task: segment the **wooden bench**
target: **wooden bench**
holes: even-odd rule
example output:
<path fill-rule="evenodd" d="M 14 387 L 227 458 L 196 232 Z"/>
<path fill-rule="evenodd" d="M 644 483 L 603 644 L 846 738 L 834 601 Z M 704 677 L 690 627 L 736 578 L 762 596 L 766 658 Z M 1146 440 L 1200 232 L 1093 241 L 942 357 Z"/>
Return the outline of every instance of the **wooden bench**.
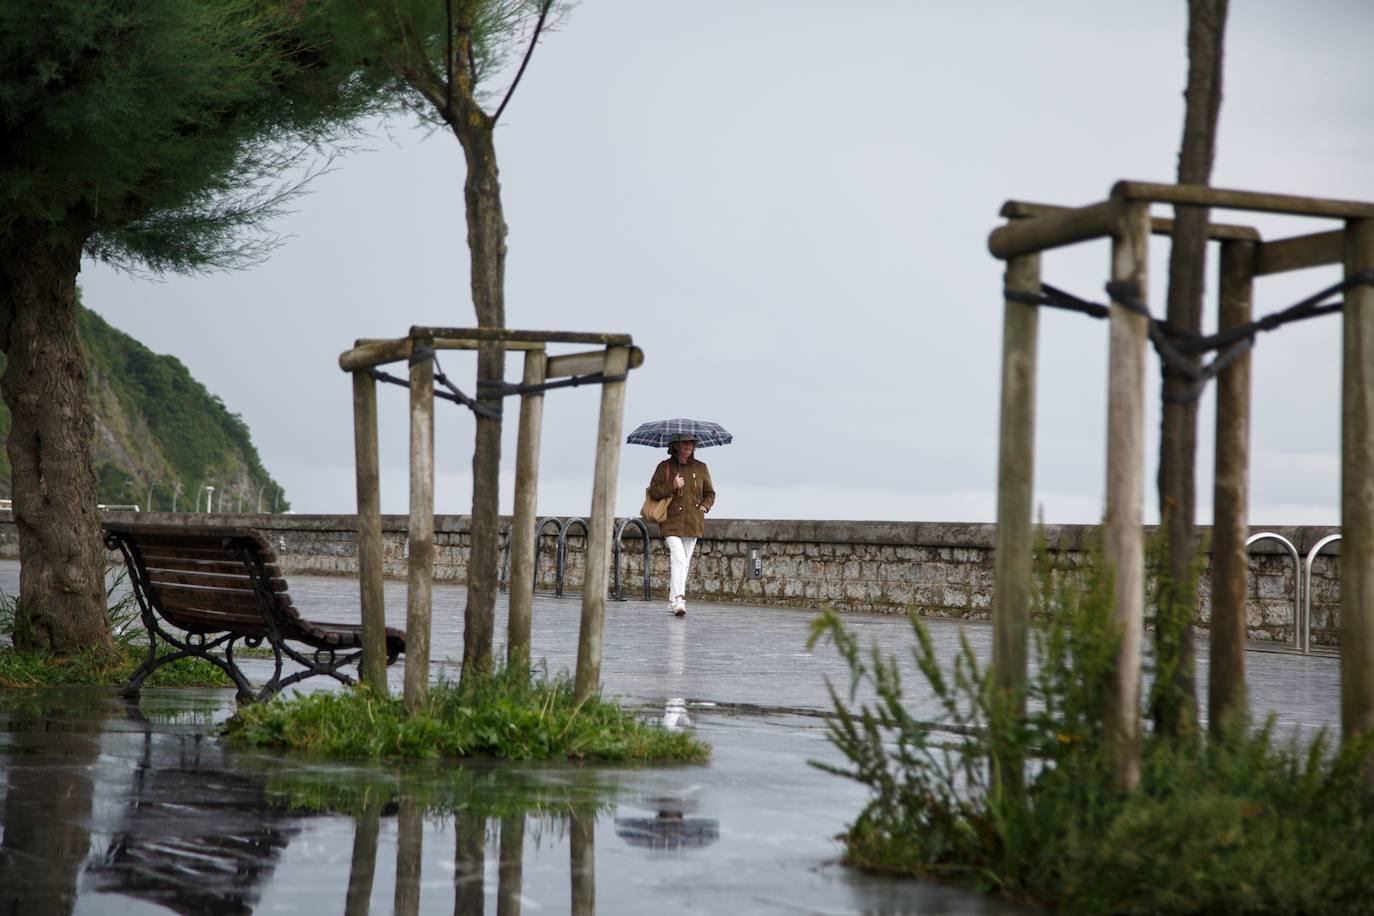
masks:
<path fill-rule="evenodd" d="M 126 697 L 136 697 L 144 680 L 161 666 L 184 657 L 202 658 L 220 668 L 236 683 L 240 703 L 266 699 L 287 686 L 314 675 L 329 675 L 349 685 L 354 680 L 340 670 L 359 661 L 362 653 L 361 625 L 319 622 L 304 619 L 295 608 L 272 549 L 258 530 L 224 526 L 183 526 L 108 521 L 105 526 L 105 546 L 122 554 L 150 641 L 149 653 L 123 690 Z M 253 648 L 266 642 L 272 649 L 276 667 L 272 678 L 259 689 L 252 686 L 234 658 L 234 645 L 239 642 Z M 386 629 L 386 655 L 389 665 L 404 651 L 404 632 Z M 283 664 L 288 658 L 303 668 L 283 677 Z M 158 656 L 159 641 L 175 650 Z M 310 647 L 303 652 L 291 644 Z"/>

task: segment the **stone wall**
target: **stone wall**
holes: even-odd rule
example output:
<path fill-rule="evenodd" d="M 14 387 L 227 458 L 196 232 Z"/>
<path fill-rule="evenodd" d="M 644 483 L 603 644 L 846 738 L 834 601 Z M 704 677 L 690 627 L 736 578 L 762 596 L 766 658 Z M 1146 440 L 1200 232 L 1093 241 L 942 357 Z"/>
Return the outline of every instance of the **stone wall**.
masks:
<path fill-rule="evenodd" d="M 911 608 L 924 615 L 987 620 L 991 607 L 995 524 L 760 520 L 710 520 L 707 537 L 699 541 L 687 590 L 691 599 L 814 608 L 826 601 L 842 612 L 902 613 Z M 286 572 L 353 576 L 357 571 L 354 516 L 252 515 L 145 513 L 110 516 L 173 524 L 204 523 L 252 526 L 262 531 L 276 548 Z M 1251 637 L 1292 641 L 1297 571 L 1285 549 L 1270 540 L 1252 546 L 1248 617 Z M 1338 636 L 1339 568 L 1339 543 L 1329 545 L 1313 566 L 1313 644 L 1333 644 Z M 466 580 L 469 542 L 467 516 L 436 516 L 435 578 L 443 581 Z M 1050 525 L 1044 531 L 1054 565 L 1064 575 L 1076 576 L 1089 559 L 1096 526 Z M 624 531 L 621 577 L 626 597 L 640 597 L 643 586 L 643 541 L 633 524 Z M 406 517 L 383 516 L 385 575 L 404 578 L 407 558 Z M 567 540 L 566 593 L 580 591 L 585 565 L 585 535 L 582 526 L 572 525 Z M 540 540 L 537 589 L 551 592 L 555 586 L 556 526 L 551 522 Z M 668 574 L 668 555 L 660 538 L 650 539 L 650 574 L 653 596 L 663 596 Z M 1335 528 L 1269 528 L 1292 540 L 1304 557 L 1312 545 Z M 1205 628 L 1211 619 L 1210 558 L 1204 557 L 1197 622 Z M 15 525 L 0 512 L 0 557 L 18 556 Z M 757 556 L 759 576 L 750 576 L 753 557 Z"/>

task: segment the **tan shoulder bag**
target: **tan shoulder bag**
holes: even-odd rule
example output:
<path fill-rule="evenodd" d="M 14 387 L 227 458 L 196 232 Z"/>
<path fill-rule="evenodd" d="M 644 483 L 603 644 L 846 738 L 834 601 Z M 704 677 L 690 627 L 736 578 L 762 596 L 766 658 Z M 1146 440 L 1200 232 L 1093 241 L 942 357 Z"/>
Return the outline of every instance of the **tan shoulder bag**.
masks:
<path fill-rule="evenodd" d="M 654 499 L 649 494 L 650 488 L 646 486 L 646 497 L 641 508 L 641 517 L 646 521 L 657 523 L 661 523 L 667 519 L 669 506 L 672 500 L 672 495 L 662 499 Z M 665 484 L 668 483 L 668 468 L 665 468 Z"/>

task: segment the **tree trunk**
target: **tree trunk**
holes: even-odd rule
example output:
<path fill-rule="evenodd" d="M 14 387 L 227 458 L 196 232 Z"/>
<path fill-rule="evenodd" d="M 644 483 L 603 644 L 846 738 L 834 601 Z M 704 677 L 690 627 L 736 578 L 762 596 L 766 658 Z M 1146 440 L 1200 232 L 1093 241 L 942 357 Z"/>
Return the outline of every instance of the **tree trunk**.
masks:
<path fill-rule="evenodd" d="M 56 247 L 46 242 L 39 227 L 15 227 L 8 233 L 9 243 L 0 249 L 0 347 L 8 358 L 0 389 L 13 418 L 6 446 L 12 467 L 13 513 L 19 536 L 21 571 L 15 638 L 16 648 L 67 654 L 93 648 L 113 655 L 104 606 L 103 551 L 97 505 L 97 483 L 91 456 L 95 421 L 87 390 L 87 370 L 76 326 L 76 278 L 80 265 L 80 244 Z"/>
<path fill-rule="evenodd" d="M 491 670 L 499 557 L 499 474 L 502 422 L 478 416 L 473 464 L 473 496 L 469 572 L 464 635 L 463 677 Z M 482 116 L 479 126 L 461 120 L 454 127 L 466 155 L 467 174 L 464 192 L 471 270 L 471 292 L 479 326 L 495 328 L 505 327 L 504 294 L 505 240 L 506 232 L 491 121 Z M 477 379 L 498 382 L 504 380 L 505 344 L 483 342 L 478 351 Z M 479 383 L 479 402 L 500 409 L 503 397 L 485 394 Z"/>
<path fill-rule="evenodd" d="M 1196 401 L 1170 403 L 1188 392 L 1190 384 L 1183 372 L 1165 365 L 1163 369 L 1164 402 L 1161 425 L 1161 450 L 1158 483 L 1161 520 L 1167 545 L 1167 589 L 1160 589 L 1155 652 L 1166 681 L 1155 686 L 1154 718 L 1157 731 L 1178 737 L 1196 732 L 1197 716 L 1194 646 L 1192 631 L 1196 590 L 1189 587 L 1192 563 L 1196 553 L 1195 504 Z M 1188 54 L 1189 60 L 1184 129 L 1178 167 L 1178 183 L 1204 185 L 1210 182 L 1221 96 L 1223 39 L 1228 0 L 1189 0 Z M 1209 212 L 1205 208 L 1177 207 L 1171 254 L 1166 319 L 1178 328 L 1200 330 Z M 1195 368 L 1200 361 L 1195 355 L 1189 359 Z"/>

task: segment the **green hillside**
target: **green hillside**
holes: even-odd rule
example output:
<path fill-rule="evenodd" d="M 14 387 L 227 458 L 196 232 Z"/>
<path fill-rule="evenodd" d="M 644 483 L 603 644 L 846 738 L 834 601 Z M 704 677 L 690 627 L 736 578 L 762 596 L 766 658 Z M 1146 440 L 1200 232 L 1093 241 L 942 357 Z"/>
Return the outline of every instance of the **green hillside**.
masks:
<path fill-rule="evenodd" d="M 220 399 L 197 381 L 176 357 L 154 353 L 89 310 L 79 305 L 78 325 L 90 369 L 89 390 L 96 413 L 96 435 L 92 453 L 99 484 L 99 502 L 112 505 L 138 505 L 143 509 L 193 511 L 207 484 L 216 487 L 215 511 L 284 511 L 290 507 L 278 485 L 265 470 L 242 417 L 229 411 Z M 0 454 L 0 489 L 9 495 L 10 469 L 7 455 Z M 0 403 L 0 436 L 7 435 L 10 425 L 9 411 Z"/>

